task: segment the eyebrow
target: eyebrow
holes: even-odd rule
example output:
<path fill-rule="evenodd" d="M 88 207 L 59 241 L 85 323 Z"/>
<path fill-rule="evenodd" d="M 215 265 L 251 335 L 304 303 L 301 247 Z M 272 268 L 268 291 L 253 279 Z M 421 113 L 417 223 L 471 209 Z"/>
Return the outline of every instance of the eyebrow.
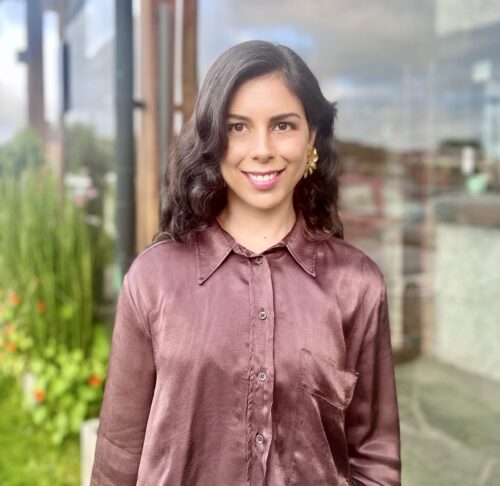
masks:
<path fill-rule="evenodd" d="M 288 112 L 290 113 L 285 113 L 276 115 L 272 117 L 271 117 L 270 121 L 273 122 L 285 119 L 285 118 L 294 117 L 301 119 L 300 115 L 294 112 Z M 236 119 L 244 121 L 250 121 L 250 118 L 246 116 L 237 114 L 231 114 L 231 113 L 227 115 L 227 118 Z"/>

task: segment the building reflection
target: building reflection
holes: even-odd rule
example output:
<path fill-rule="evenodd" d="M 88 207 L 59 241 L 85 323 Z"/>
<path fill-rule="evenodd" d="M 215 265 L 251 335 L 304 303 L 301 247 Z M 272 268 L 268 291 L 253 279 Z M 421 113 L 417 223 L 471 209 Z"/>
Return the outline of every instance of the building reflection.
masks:
<path fill-rule="evenodd" d="M 362 100 L 349 99 L 344 108 L 378 117 L 379 126 L 389 127 L 394 136 L 375 145 L 369 142 L 373 135 L 356 133 L 357 142 L 346 142 L 350 135 L 345 130 L 340 133 L 338 146 L 344 165 L 342 211 L 347 239 L 366 250 L 384 269 L 390 293 L 393 342 L 399 358 L 408 358 L 422 353 L 437 355 L 441 360 L 486 376 L 500 378 L 494 370 L 497 358 L 487 359 L 484 352 L 493 352 L 491 341 L 498 339 L 498 332 L 489 323 L 490 308 L 498 312 L 495 296 L 488 302 L 485 289 L 499 282 L 491 262 L 498 260 L 496 245 L 500 236 L 499 154 L 500 132 L 500 100 L 497 80 L 500 70 L 498 55 L 500 6 L 493 6 L 487 18 L 462 3 L 437 2 L 431 46 L 420 65 L 404 65 L 399 77 L 388 80 L 387 84 L 404 94 L 397 114 L 393 108 L 394 100 L 379 87 L 370 100 L 370 90 L 351 86 L 351 91 L 362 93 Z M 366 87 L 376 85 L 378 80 L 368 77 L 363 81 Z M 477 261 L 479 248 L 487 260 Z M 478 271 L 481 276 L 481 284 L 473 277 Z M 395 126 L 398 115 L 402 126 Z M 347 80 L 350 76 L 347 71 L 343 76 Z M 386 102 L 381 104 L 381 92 Z"/>

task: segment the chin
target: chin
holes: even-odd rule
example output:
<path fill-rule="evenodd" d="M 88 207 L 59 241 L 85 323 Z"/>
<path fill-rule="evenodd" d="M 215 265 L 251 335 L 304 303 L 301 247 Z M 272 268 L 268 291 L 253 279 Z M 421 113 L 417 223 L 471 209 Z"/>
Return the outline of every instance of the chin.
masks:
<path fill-rule="evenodd" d="M 251 207 L 256 209 L 265 211 L 266 210 L 271 210 L 283 204 L 283 200 L 271 200 L 267 201 L 247 201 L 247 205 Z"/>

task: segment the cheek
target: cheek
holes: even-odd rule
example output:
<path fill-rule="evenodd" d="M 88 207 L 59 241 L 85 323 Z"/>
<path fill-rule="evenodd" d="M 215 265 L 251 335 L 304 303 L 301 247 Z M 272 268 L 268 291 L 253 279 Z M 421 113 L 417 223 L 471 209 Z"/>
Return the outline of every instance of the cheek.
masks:
<path fill-rule="evenodd" d="M 234 167 L 238 166 L 240 162 L 244 159 L 248 152 L 245 144 L 241 141 L 231 141 L 228 146 L 223 162 L 223 166 L 230 167 Z"/>
<path fill-rule="evenodd" d="M 280 155 L 290 161 L 299 163 L 306 160 L 307 152 L 307 146 L 304 140 L 292 139 L 285 139 L 279 142 L 279 151 Z"/>

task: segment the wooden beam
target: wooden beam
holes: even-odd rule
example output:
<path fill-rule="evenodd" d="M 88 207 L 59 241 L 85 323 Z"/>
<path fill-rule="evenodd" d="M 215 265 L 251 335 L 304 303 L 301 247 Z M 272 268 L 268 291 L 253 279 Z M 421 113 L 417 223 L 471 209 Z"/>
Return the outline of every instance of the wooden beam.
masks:
<path fill-rule="evenodd" d="M 182 110 L 184 123 L 189 120 L 193 112 L 196 100 L 198 90 L 197 77 L 197 0 L 184 0 L 183 24 L 182 47 L 182 77 L 183 87 L 182 91 L 183 95 Z"/>
<path fill-rule="evenodd" d="M 172 16 L 177 15 L 175 8 L 175 0 L 141 0 L 140 21 L 139 65 L 135 64 L 140 73 L 138 96 L 142 103 L 139 118 L 139 129 L 137 137 L 136 178 L 137 225 L 136 238 L 138 252 L 145 248 L 152 240 L 159 227 L 160 187 L 161 168 L 160 157 L 161 137 L 171 138 L 172 134 L 159 134 L 159 120 L 160 92 L 158 82 L 160 75 L 159 64 L 168 60 L 159 58 L 159 5 L 168 6 Z M 189 119 L 193 111 L 198 89 L 197 82 L 196 30 L 197 26 L 197 0 L 183 0 L 181 65 L 182 69 L 182 102 L 181 109 L 184 122 Z M 173 54 L 170 58 L 172 65 L 168 67 L 173 73 Z"/>
<path fill-rule="evenodd" d="M 138 94 L 140 100 L 143 104 L 139 113 L 139 129 L 137 137 L 136 172 L 136 232 L 137 252 L 141 251 L 151 242 L 154 235 L 158 230 L 159 216 L 159 181 L 158 132 L 158 88 L 157 84 L 158 74 L 158 29 L 157 0 L 141 0 L 140 21 L 140 44 L 137 67 L 140 73 Z"/>

